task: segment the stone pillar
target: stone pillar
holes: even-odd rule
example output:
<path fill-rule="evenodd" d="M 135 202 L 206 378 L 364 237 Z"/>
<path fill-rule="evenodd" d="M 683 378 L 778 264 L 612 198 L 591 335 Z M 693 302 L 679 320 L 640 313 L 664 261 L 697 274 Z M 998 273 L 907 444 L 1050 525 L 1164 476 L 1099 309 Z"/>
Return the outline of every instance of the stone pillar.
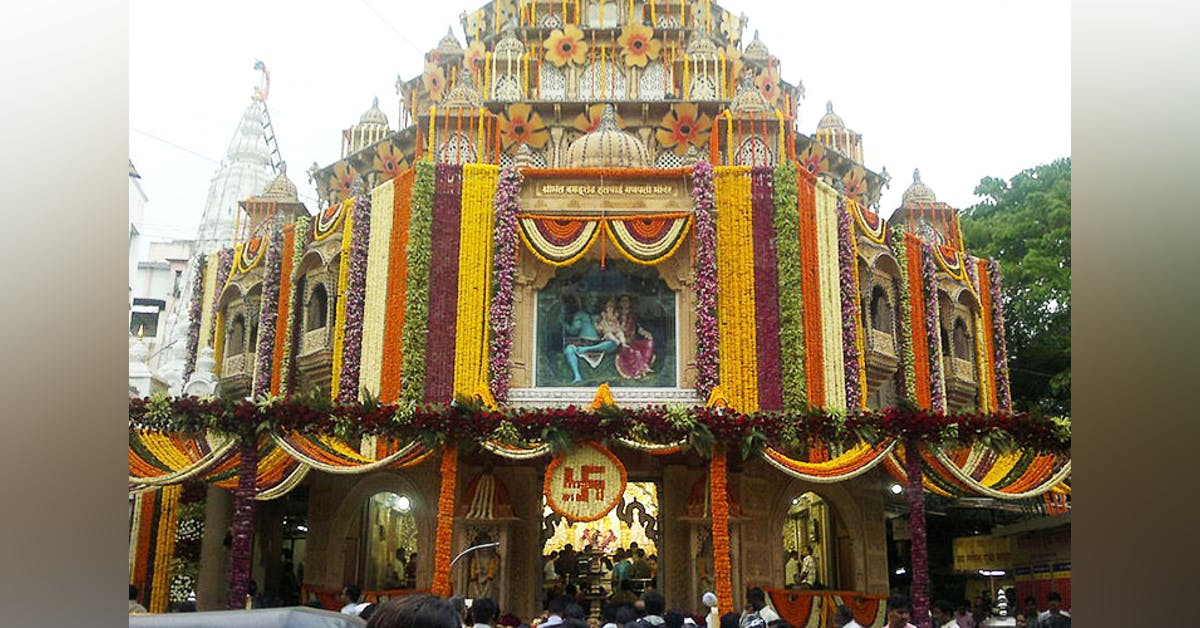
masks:
<path fill-rule="evenodd" d="M 232 512 L 232 496 L 229 491 L 210 485 L 207 489 L 204 514 L 204 525 L 196 587 L 197 605 L 199 611 L 220 610 L 225 609 L 225 597 L 228 584 L 228 551 L 224 544 L 231 520 Z"/>

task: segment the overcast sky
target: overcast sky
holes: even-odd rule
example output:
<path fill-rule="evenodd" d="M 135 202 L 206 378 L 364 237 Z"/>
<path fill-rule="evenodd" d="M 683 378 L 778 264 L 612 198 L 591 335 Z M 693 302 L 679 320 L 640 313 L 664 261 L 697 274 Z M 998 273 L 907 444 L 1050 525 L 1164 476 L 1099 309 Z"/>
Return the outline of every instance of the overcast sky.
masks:
<path fill-rule="evenodd" d="M 1064 0 L 1009 0 L 992 2 L 861 0 L 798 1 L 730 0 L 720 5 L 750 18 L 743 40 L 749 41 L 755 30 L 782 64 L 781 76 L 790 83 L 803 82 L 807 93 L 799 108 L 799 130 L 810 135 L 830 99 L 850 129 L 862 133 L 866 166 L 877 172 L 886 166 L 893 179 L 879 206 L 884 217 L 897 207 L 916 167 L 941 201 L 962 209 L 978 202 L 973 190 L 983 176 L 1008 178 L 1025 168 L 1070 155 L 1071 125 L 1070 3 Z M 435 46 L 451 24 L 460 41 L 464 40 L 457 14 L 482 5 L 474 1 L 350 0 L 324 3 L 270 0 L 211 0 L 201 3 L 172 0 L 129 0 L 129 150 L 148 198 L 144 229 L 150 235 L 194 237 L 212 178 L 259 78 L 252 65 L 261 58 L 272 72 L 269 106 L 280 150 L 310 212 L 316 212 L 316 192 L 304 173 L 314 161 L 323 167 L 339 159 L 341 131 L 356 122 L 376 96 L 395 130 L 398 116 L 397 74 L 407 80 L 421 73 L 423 52 Z"/>

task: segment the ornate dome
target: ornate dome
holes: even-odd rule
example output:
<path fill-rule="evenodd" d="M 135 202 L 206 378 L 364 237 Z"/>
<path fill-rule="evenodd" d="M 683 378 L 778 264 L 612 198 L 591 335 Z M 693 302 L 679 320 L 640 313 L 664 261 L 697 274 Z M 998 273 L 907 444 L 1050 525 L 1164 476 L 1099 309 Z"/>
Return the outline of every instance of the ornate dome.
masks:
<path fill-rule="evenodd" d="M 482 107 L 482 99 L 473 84 L 470 71 L 464 66 L 460 71 L 460 77 L 454 88 L 450 91 L 445 100 L 442 106 L 449 107 L 462 107 L 472 109 L 477 109 Z"/>
<path fill-rule="evenodd" d="M 696 33 L 687 45 L 686 51 L 690 58 L 698 60 L 703 59 L 713 60 L 719 58 L 718 50 L 711 38 L 696 31 Z"/>
<path fill-rule="evenodd" d="M 462 55 L 462 46 L 453 33 L 452 27 L 448 27 L 447 33 L 440 41 L 437 48 L 438 52 L 444 55 Z"/>
<path fill-rule="evenodd" d="M 524 54 L 525 50 L 524 44 L 514 36 L 512 30 L 507 30 L 501 40 L 496 43 L 494 50 L 494 58 L 499 59 L 504 59 L 508 58 L 515 59 L 519 58 Z"/>
<path fill-rule="evenodd" d="M 268 184 L 261 198 L 284 201 L 298 202 L 298 194 L 296 185 L 286 176 L 286 163 L 282 163 L 279 175 L 272 181 Z"/>
<path fill-rule="evenodd" d="M 936 196 L 932 189 L 925 185 L 920 179 L 919 169 L 914 169 L 913 178 L 913 182 L 902 195 L 902 205 L 907 206 L 914 203 L 932 203 L 936 202 Z"/>
<path fill-rule="evenodd" d="M 770 106 L 753 83 L 754 76 L 751 68 L 744 68 L 740 77 L 731 106 L 732 111 L 739 113 L 744 112 L 760 112 L 772 110 Z"/>
<path fill-rule="evenodd" d="M 611 104 L 606 104 L 597 128 L 572 142 L 566 153 L 565 164 L 567 168 L 603 168 L 607 167 L 634 168 L 651 168 L 650 154 L 644 144 L 631 134 L 621 131 L 617 126 L 615 110 Z"/>
<path fill-rule="evenodd" d="M 375 97 L 371 107 L 361 116 L 359 125 L 376 125 L 387 126 L 388 122 L 387 115 L 378 107 L 378 97 Z"/>
<path fill-rule="evenodd" d="M 841 117 L 834 112 L 832 102 L 828 100 L 827 105 L 826 114 L 820 120 L 817 126 L 817 130 L 843 130 L 847 127 Z"/>
<path fill-rule="evenodd" d="M 765 61 L 769 56 L 769 51 L 766 45 L 760 40 L 758 31 L 756 30 L 752 41 L 747 45 L 743 54 L 743 58 L 748 60 Z"/>

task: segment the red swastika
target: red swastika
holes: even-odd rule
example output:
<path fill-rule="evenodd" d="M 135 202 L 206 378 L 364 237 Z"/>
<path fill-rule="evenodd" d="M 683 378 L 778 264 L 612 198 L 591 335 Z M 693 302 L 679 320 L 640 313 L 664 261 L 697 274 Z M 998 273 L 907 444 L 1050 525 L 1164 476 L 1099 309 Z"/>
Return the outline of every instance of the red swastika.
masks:
<path fill-rule="evenodd" d="M 570 489 L 578 489 L 578 493 L 563 493 L 561 498 L 562 502 L 586 502 L 591 501 L 591 493 L 597 501 L 604 501 L 606 481 L 601 477 L 593 480 L 593 476 L 602 476 L 606 470 L 603 466 L 595 465 L 582 465 L 578 467 L 580 479 L 576 479 L 576 467 L 566 466 L 564 470 L 563 488 Z"/>

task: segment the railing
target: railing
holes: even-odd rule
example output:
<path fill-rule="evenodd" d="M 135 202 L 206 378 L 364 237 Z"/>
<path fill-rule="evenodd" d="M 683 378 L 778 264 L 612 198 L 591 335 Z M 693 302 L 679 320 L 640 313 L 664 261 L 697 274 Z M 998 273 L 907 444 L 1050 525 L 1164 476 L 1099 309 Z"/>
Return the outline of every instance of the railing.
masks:
<path fill-rule="evenodd" d="M 949 359 L 952 374 L 960 380 L 971 382 L 975 381 L 974 365 L 970 360 L 954 357 Z"/>
<path fill-rule="evenodd" d="M 892 333 L 876 329 L 871 329 L 871 343 L 870 348 L 875 351 L 890 356 L 895 356 L 895 344 L 893 335 Z"/>
<path fill-rule="evenodd" d="M 328 345 L 328 327 L 323 327 L 311 330 L 305 332 L 301 340 L 300 355 L 308 355 L 326 349 Z"/>
<path fill-rule="evenodd" d="M 238 353 L 240 354 L 225 357 L 222 362 L 222 366 L 221 377 L 230 377 L 242 374 L 246 363 L 246 353 Z"/>

